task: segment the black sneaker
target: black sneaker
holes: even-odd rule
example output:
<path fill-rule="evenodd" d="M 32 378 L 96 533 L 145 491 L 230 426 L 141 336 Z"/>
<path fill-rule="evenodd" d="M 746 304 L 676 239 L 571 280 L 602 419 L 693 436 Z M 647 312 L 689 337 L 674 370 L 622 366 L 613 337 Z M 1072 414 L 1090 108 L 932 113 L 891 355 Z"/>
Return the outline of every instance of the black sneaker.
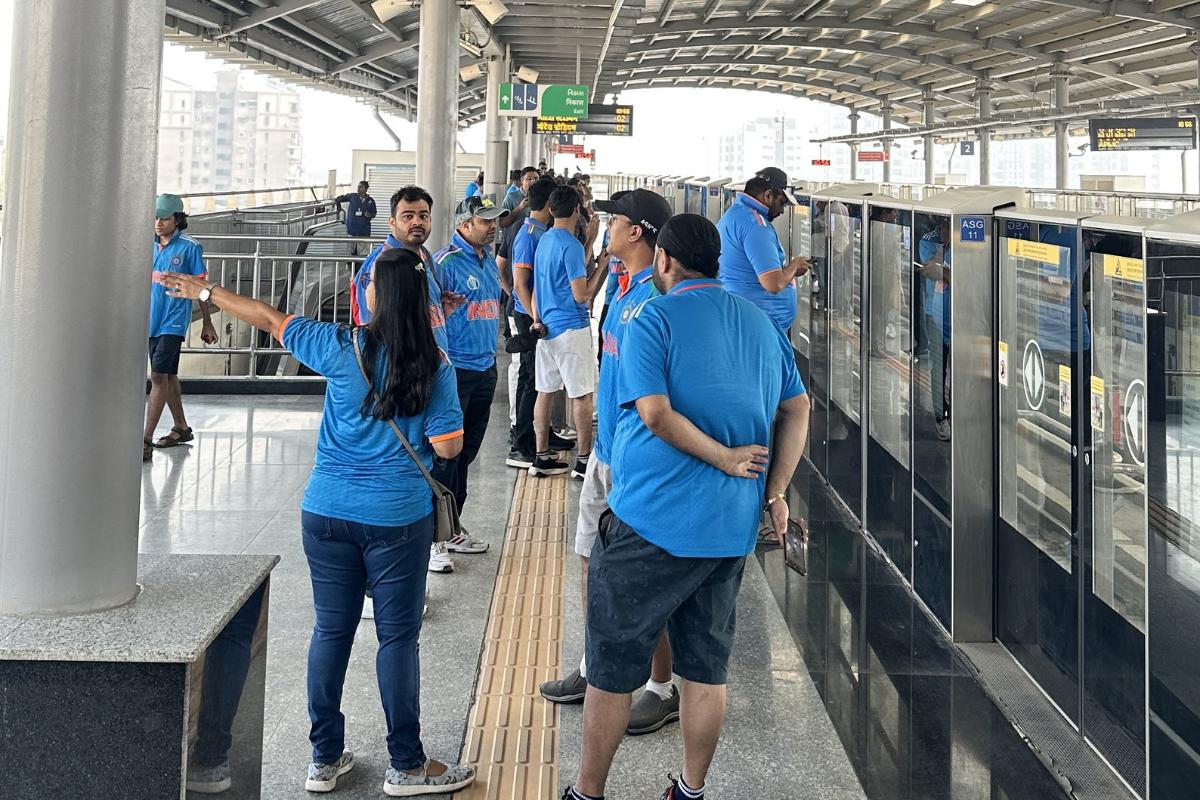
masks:
<path fill-rule="evenodd" d="M 672 697 L 664 700 L 655 692 L 647 690 L 632 704 L 626 734 L 636 736 L 650 733 L 658 730 L 668 724 L 680 720 L 680 697 L 678 689 L 672 684 Z"/>
<path fill-rule="evenodd" d="M 512 447 L 505 461 L 506 466 L 520 468 L 528 468 L 532 466 L 535 460 L 535 456 L 531 453 L 526 453 Z"/>
<path fill-rule="evenodd" d="M 586 476 L 587 464 L 582 461 L 577 459 L 571 471 L 571 478 L 578 480 L 584 480 Z"/>
<path fill-rule="evenodd" d="M 541 696 L 550 702 L 558 704 L 568 704 L 581 703 L 584 699 L 587 687 L 587 683 L 576 668 L 564 678 L 545 682 L 540 685 L 539 690 Z"/>
<path fill-rule="evenodd" d="M 569 451 L 575 448 L 576 441 L 565 438 L 556 433 L 551 431 L 549 438 L 549 445 L 550 449 L 557 452 L 564 451 Z"/>
<path fill-rule="evenodd" d="M 535 351 L 537 342 L 544 334 L 544 329 L 540 329 L 536 332 L 519 333 L 507 339 L 505 343 L 505 352 L 511 354 L 516 354 Z"/>
<path fill-rule="evenodd" d="M 680 779 L 677 779 L 669 773 L 668 777 L 670 784 L 661 796 L 660 800 L 683 800 L 683 795 L 679 788 L 679 783 Z M 703 800 L 703 794 L 701 794 L 697 800 Z"/>
<path fill-rule="evenodd" d="M 529 474 L 534 477 L 557 475 L 564 474 L 571 471 L 571 465 L 567 462 L 562 461 L 552 458 L 545 458 L 536 456 L 529 468 Z"/>

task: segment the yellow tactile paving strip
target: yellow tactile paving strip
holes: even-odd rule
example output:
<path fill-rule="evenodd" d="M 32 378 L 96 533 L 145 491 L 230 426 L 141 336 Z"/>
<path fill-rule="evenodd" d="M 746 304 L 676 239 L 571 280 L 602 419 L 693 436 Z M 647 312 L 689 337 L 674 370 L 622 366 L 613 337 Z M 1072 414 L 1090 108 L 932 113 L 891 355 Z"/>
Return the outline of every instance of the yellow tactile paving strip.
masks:
<path fill-rule="evenodd" d="M 465 738 L 462 760 L 476 767 L 478 775 L 475 784 L 455 796 L 461 800 L 547 800 L 558 795 L 558 714 L 555 706 L 545 701 L 537 691 L 540 683 L 560 676 L 563 633 L 565 533 L 567 477 L 530 478 L 524 471 L 518 477 L 485 640 L 480 676 Z"/>

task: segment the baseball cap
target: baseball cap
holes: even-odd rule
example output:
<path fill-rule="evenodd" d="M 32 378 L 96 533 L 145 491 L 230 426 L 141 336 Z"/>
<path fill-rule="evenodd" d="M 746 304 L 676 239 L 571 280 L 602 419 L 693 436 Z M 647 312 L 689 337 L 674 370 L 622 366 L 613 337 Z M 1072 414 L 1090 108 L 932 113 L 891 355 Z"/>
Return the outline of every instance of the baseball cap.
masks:
<path fill-rule="evenodd" d="M 639 188 L 631 191 L 615 193 L 609 200 L 594 202 L 596 209 L 605 213 L 622 215 L 628 218 L 633 224 L 638 225 L 650 231 L 657 237 L 672 215 L 671 207 L 662 196 L 651 191 Z"/>
<path fill-rule="evenodd" d="M 156 198 L 155 207 L 155 219 L 166 219 L 171 217 L 176 213 L 184 213 L 184 206 L 182 200 L 179 196 L 172 194 L 161 194 Z"/>
<path fill-rule="evenodd" d="M 488 198 L 476 195 L 463 199 L 455 210 L 455 226 L 460 225 L 474 217 L 486 220 L 494 220 L 508 216 L 510 212 L 506 209 L 497 206 Z"/>
<path fill-rule="evenodd" d="M 664 226 L 657 239 L 657 246 L 688 269 L 710 277 L 717 276 L 721 246 L 721 238 L 716 226 L 704 216 L 686 213 L 672 216 Z"/>
<path fill-rule="evenodd" d="M 769 188 L 782 192 L 787 198 L 789 203 L 795 205 L 797 201 L 788 182 L 788 176 L 783 170 L 773 167 L 767 167 L 757 172 L 754 177 L 761 179 L 767 182 Z"/>

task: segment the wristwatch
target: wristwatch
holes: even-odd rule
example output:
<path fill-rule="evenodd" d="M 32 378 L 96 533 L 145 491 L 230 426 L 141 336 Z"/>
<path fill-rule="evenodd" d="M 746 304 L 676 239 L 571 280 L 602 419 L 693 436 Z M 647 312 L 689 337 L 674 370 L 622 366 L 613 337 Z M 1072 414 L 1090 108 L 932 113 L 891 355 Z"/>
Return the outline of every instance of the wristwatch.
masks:
<path fill-rule="evenodd" d="M 210 301 L 213 290 L 218 286 L 215 284 L 210 284 L 210 285 L 201 290 L 198 295 L 198 301 L 206 303 Z"/>

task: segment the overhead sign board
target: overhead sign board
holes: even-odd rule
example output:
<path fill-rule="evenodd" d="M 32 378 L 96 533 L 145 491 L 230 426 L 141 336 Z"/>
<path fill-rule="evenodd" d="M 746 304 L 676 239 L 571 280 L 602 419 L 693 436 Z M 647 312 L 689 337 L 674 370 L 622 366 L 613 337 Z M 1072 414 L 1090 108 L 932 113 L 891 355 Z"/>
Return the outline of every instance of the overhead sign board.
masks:
<path fill-rule="evenodd" d="M 1089 119 L 1090 144 L 1093 151 L 1104 152 L 1139 150 L 1180 150 L 1197 149 L 1196 117 L 1165 117 L 1161 118 L 1134 118 L 1120 119 L 1098 118 Z"/>
<path fill-rule="evenodd" d="M 882 150 L 876 151 L 859 151 L 858 156 L 858 162 L 882 162 L 887 161 L 887 152 Z"/>
<path fill-rule="evenodd" d="M 633 108 L 629 105 L 616 105 L 588 104 L 586 118 L 575 118 L 567 116 L 553 115 L 544 109 L 535 122 L 534 133 L 545 134 L 565 134 L 623 136 L 631 136 L 633 132 Z"/>
<path fill-rule="evenodd" d="M 967 156 L 971 156 L 975 155 L 975 141 L 970 140 L 960 141 L 960 155 Z"/>
<path fill-rule="evenodd" d="M 501 83 L 498 101 L 501 116 L 534 117 L 541 115 L 574 119 L 588 117 L 588 87 L 584 85 L 546 85 Z"/>
<path fill-rule="evenodd" d="M 816 166 L 827 167 L 831 166 L 832 162 L 830 159 L 812 159 L 812 166 Z"/>

